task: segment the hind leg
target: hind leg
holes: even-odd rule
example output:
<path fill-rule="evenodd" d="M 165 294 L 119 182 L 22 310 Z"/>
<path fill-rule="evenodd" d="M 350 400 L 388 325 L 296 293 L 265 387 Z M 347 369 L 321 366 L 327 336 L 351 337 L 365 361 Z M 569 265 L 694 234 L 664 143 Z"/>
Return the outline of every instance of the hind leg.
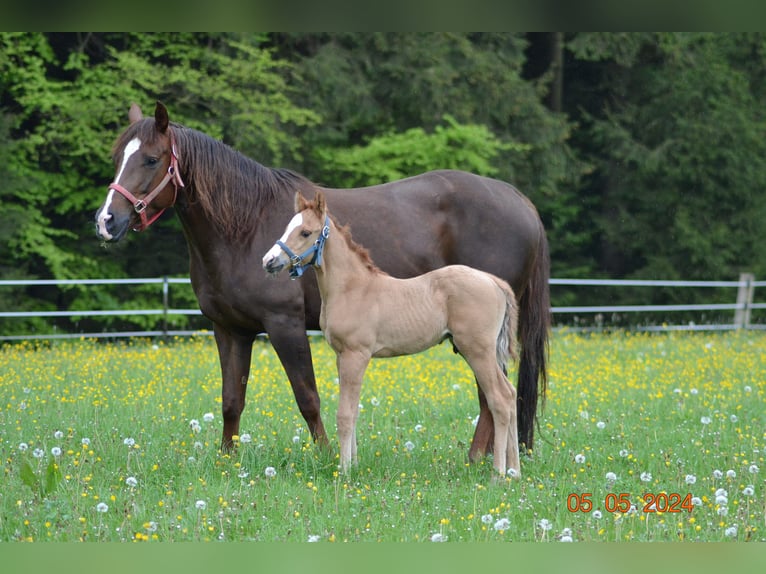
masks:
<path fill-rule="evenodd" d="M 487 405 L 492 417 L 494 434 L 493 444 L 494 456 L 494 467 L 500 473 L 504 475 L 508 467 L 508 457 L 512 453 L 508 442 L 511 435 L 512 402 L 515 397 L 511 386 L 497 364 L 493 345 L 483 345 L 478 341 L 474 340 L 461 347 L 462 354 L 473 370 L 477 380 L 486 397 Z M 518 465 L 518 453 L 515 461 Z M 486 352 L 488 347 L 492 352 Z M 515 451 L 518 452 L 518 444 Z"/>

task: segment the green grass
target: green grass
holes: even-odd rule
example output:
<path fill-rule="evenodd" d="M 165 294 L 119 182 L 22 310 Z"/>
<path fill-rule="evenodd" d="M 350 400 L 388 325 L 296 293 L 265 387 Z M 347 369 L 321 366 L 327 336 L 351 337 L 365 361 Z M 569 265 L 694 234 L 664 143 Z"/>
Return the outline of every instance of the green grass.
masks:
<path fill-rule="evenodd" d="M 472 373 L 447 344 L 417 356 L 373 361 L 366 375 L 358 430 L 360 463 L 348 476 L 337 473 L 337 448 L 325 453 L 311 443 L 278 360 L 267 342 L 256 344 L 239 449 L 229 456 L 217 451 L 221 432 L 219 367 L 212 339 L 179 340 L 157 345 L 144 341 L 110 344 L 90 342 L 6 345 L 0 349 L 0 451 L 3 467 L 0 494 L 0 541 L 250 541 L 558 541 L 683 541 L 766 540 L 766 460 L 766 336 L 757 333 L 583 336 L 558 332 L 552 338 L 550 384 L 535 451 L 522 460 L 522 480 L 493 479 L 491 460 L 468 466 L 466 456 L 478 410 Z M 338 392 L 333 353 L 320 338 L 312 344 L 325 423 L 333 439 Z M 694 497 L 695 507 L 659 513 L 645 511 L 646 494 Z M 608 506 L 620 495 L 636 508 L 622 513 Z M 592 507 L 589 512 L 570 511 L 586 492 Z"/>

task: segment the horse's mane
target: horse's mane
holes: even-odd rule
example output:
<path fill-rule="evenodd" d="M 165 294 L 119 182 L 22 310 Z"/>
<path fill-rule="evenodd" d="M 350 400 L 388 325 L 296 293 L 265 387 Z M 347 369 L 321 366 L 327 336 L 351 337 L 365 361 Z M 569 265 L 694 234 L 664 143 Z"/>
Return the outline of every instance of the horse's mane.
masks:
<path fill-rule="evenodd" d="M 383 271 L 375 264 L 370 255 L 368 249 L 357 243 L 353 240 L 349 224 L 343 226 L 342 227 L 332 215 L 330 216 L 338 231 L 345 241 L 351 251 L 355 253 L 361 260 L 368 270 L 377 273 L 383 273 Z"/>
<path fill-rule="evenodd" d="M 253 232 L 262 212 L 280 198 L 291 197 L 295 189 L 313 185 L 307 178 L 288 169 L 266 167 L 236 151 L 229 146 L 203 133 L 176 123 L 171 123 L 178 155 L 180 174 L 190 192 L 188 200 L 199 204 L 207 217 L 229 239 L 240 238 Z M 117 140 L 112 153 L 115 163 L 128 142 L 136 136 L 146 143 L 152 143 L 158 136 L 153 118 L 145 118 L 129 126 Z"/>

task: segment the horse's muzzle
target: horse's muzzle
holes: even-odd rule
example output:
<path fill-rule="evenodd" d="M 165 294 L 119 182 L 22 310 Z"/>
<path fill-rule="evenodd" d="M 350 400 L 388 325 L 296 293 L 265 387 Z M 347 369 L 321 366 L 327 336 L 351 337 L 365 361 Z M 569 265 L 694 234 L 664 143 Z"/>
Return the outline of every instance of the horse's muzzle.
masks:
<path fill-rule="evenodd" d="M 263 259 L 263 267 L 265 271 L 271 275 L 276 275 L 284 269 L 287 265 L 283 258 L 278 256 L 276 257 L 272 256 Z"/>

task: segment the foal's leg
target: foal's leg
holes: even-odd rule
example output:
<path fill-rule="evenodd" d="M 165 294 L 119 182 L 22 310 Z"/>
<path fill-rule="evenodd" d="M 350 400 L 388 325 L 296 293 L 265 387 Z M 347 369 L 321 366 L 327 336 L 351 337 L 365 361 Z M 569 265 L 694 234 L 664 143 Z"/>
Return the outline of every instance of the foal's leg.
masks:
<path fill-rule="evenodd" d="M 512 415 L 512 402 L 515 398 L 513 389 L 497 364 L 493 346 L 488 347 L 493 351 L 487 352 L 487 345 L 479 345 L 475 347 L 471 345 L 472 350 L 464 351 L 464 357 L 473 370 L 477 380 L 485 394 L 488 408 L 492 415 L 494 431 L 494 467 L 500 474 L 505 474 L 508 467 L 509 439 L 511 434 L 510 427 Z M 518 454 L 515 459 L 518 465 Z"/>
<path fill-rule="evenodd" d="M 337 355 L 336 361 L 338 370 L 340 390 L 340 397 L 337 415 L 337 424 L 340 446 L 340 465 L 343 472 L 347 471 L 351 465 L 357 461 L 356 425 L 359 411 L 359 400 L 364 373 L 370 360 L 370 355 L 364 352 L 350 351 L 343 351 Z"/>

